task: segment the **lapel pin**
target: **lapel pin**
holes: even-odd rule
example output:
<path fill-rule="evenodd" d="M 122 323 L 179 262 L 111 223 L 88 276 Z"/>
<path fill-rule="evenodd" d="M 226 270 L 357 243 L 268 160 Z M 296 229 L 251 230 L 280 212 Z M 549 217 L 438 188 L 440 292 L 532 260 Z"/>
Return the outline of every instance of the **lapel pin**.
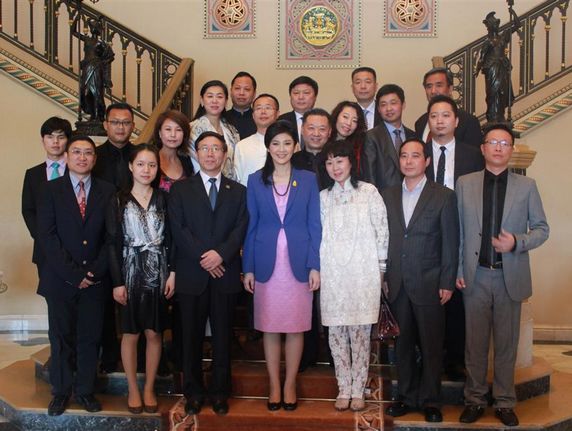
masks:
<path fill-rule="evenodd" d="M 295 179 L 292 184 L 293 187 L 297 187 L 297 182 Z"/>
<path fill-rule="evenodd" d="M 225 187 L 226 189 L 230 189 L 230 185 L 227 184 Z"/>

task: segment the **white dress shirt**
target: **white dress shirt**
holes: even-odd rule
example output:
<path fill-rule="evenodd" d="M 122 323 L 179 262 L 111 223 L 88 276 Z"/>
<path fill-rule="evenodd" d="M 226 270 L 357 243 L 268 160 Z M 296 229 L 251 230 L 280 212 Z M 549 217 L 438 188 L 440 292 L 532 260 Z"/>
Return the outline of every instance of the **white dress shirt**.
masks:
<path fill-rule="evenodd" d="M 235 151 L 235 156 L 234 164 L 237 181 L 246 186 L 249 175 L 262 168 L 266 160 L 267 150 L 264 143 L 264 135 L 258 132 L 238 142 Z"/>
<path fill-rule="evenodd" d="M 411 191 L 407 189 L 406 183 L 404 178 L 402 185 L 402 202 L 404 218 L 406 227 L 407 227 L 410 221 L 413 214 L 415 208 L 417 204 L 421 193 L 427 181 L 426 175 L 422 179 Z"/>
<path fill-rule="evenodd" d="M 212 177 L 208 175 L 201 170 L 199 172 L 205 188 L 208 197 L 210 190 L 211 186 L 212 186 L 210 182 L 210 178 L 216 178 L 215 186 L 217 187 L 217 191 L 221 190 L 220 189 L 221 177 L 221 173 L 220 171 L 216 177 Z"/>
<path fill-rule="evenodd" d="M 454 171 L 455 163 L 454 165 L 455 155 L 455 138 L 447 144 L 443 145 L 446 147 L 445 154 L 446 159 L 445 166 L 444 185 L 450 189 L 454 191 Z M 440 147 L 443 146 L 437 143 L 433 139 L 432 143 L 433 157 L 433 168 L 435 176 L 435 182 L 437 178 L 437 172 L 438 162 L 441 155 Z"/>
<path fill-rule="evenodd" d="M 374 127 L 375 115 L 375 98 L 366 109 L 362 107 L 366 122 L 368 131 Z"/>

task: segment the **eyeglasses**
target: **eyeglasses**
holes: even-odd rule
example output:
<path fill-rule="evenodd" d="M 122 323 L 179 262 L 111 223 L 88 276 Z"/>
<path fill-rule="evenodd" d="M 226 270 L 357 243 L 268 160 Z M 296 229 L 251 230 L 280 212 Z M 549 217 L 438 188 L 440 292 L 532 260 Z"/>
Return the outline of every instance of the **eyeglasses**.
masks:
<path fill-rule="evenodd" d="M 510 142 L 506 140 L 500 140 L 493 139 L 483 142 L 486 144 L 494 147 L 495 146 L 499 145 L 503 148 L 507 148 L 512 147 L 513 144 Z"/>
<path fill-rule="evenodd" d="M 118 127 L 121 126 L 126 128 L 133 124 L 133 122 L 131 121 L 123 121 L 115 120 L 111 120 L 106 122 L 114 127 Z"/>
<path fill-rule="evenodd" d="M 95 151 L 91 149 L 86 150 L 82 150 L 77 148 L 73 148 L 75 149 L 70 150 L 71 155 L 72 155 L 75 157 L 85 156 L 86 157 L 92 157 L 95 155 Z"/>
<path fill-rule="evenodd" d="M 210 146 L 200 146 L 197 151 L 201 152 L 205 154 L 206 154 L 212 151 L 215 154 L 220 152 L 223 151 L 222 147 L 214 146 L 208 147 Z"/>

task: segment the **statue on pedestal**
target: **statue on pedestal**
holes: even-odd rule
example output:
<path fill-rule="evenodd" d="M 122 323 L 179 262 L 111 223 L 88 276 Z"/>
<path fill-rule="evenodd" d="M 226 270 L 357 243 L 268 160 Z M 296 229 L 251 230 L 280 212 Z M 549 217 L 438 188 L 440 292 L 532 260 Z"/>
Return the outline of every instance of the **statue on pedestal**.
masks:
<path fill-rule="evenodd" d="M 512 105 L 513 97 L 511 78 L 511 71 L 512 67 L 510 59 L 507 55 L 512 33 L 518 30 L 521 24 L 519 17 L 512 8 L 513 1 L 509 1 L 509 12 L 511 19 L 511 26 L 502 32 L 499 31 L 500 25 L 500 19 L 495 18 L 495 12 L 490 12 L 483 21 L 488 31 L 487 38 L 481 49 L 479 59 L 476 66 L 475 77 L 482 71 L 485 77 L 486 87 L 486 99 L 487 107 L 486 118 L 488 123 L 503 123 L 507 122 L 505 115 L 506 108 Z"/>
<path fill-rule="evenodd" d="M 84 56 L 80 63 L 79 97 L 80 105 L 80 112 L 78 113 L 77 132 L 83 134 L 105 136 L 105 131 L 102 124 L 105 119 L 105 104 L 104 97 L 106 89 L 112 89 L 111 72 L 111 65 L 115 56 L 110 45 L 102 39 L 103 24 L 101 15 L 97 20 L 90 19 L 88 23 L 90 34 L 85 35 L 75 27 L 80 15 L 78 11 L 73 27 L 73 35 L 84 42 L 83 47 Z M 86 121 L 82 120 L 82 111 L 91 117 Z"/>

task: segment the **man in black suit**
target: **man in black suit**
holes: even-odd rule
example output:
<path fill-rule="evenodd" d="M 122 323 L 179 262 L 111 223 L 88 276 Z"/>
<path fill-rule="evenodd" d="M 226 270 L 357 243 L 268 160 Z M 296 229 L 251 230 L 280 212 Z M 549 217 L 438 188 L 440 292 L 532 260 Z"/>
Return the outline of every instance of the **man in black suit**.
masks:
<path fill-rule="evenodd" d="M 390 305 L 399 325 L 401 332 L 396 342 L 399 401 L 387 409 L 388 414 L 395 417 L 401 416 L 418 407 L 423 408 L 426 421 L 431 422 L 441 422 L 440 399 L 442 357 L 445 317 L 443 305 L 451 298 L 458 261 L 459 237 L 459 221 L 455 193 L 447 188 L 428 180 L 425 175 L 425 170 L 432 160 L 427 156 L 424 143 L 415 138 L 404 142 L 400 149 L 400 168 L 405 178 L 403 183 L 384 189 L 383 196 L 387 210 L 390 236 L 387 280 L 388 284 Z M 415 345 L 421 351 L 421 366 L 419 370 Z"/>
<path fill-rule="evenodd" d="M 189 414 L 199 414 L 206 394 L 202 371 L 203 343 L 207 318 L 212 331 L 212 373 L 209 390 L 209 394 L 214 412 L 222 416 L 228 412 L 228 400 L 231 389 L 230 345 L 232 333 L 232 319 L 235 302 L 241 287 L 240 277 L 241 269 L 240 250 L 247 229 L 248 217 L 246 206 L 246 187 L 221 175 L 221 171 L 228 149 L 223 136 L 212 132 L 205 132 L 199 136 L 195 142 L 200 170 L 197 175 L 174 184 L 170 193 L 169 212 L 173 236 L 177 245 L 176 258 L 177 270 L 176 277 L 177 293 L 180 306 L 183 340 L 183 392 L 186 398 L 185 410 Z"/>
<path fill-rule="evenodd" d="M 71 125 L 69 121 L 56 117 L 51 117 L 42 124 L 40 132 L 43 146 L 46 154 L 46 160 L 38 165 L 28 169 L 25 174 L 22 195 L 22 214 L 27 227 L 34 241 L 33 249 L 32 262 L 37 265 L 38 275 L 40 274 L 40 266 L 44 259 L 39 246 L 36 240 L 37 236 L 36 220 L 37 212 L 37 201 L 40 189 L 46 182 L 63 176 L 66 171 L 66 162 L 65 153 L 66 145 L 71 136 Z"/>
<path fill-rule="evenodd" d="M 46 259 L 40 268 L 38 294 L 44 296 L 47 302 L 51 353 L 49 370 L 53 398 L 48 407 L 48 414 L 52 416 L 63 414 L 73 389 L 76 402 L 90 412 L 101 411 L 101 405 L 93 395 L 97 369 L 97 357 L 103 322 L 104 293 L 108 291 L 107 269 L 108 261 L 105 244 L 105 216 L 106 208 L 115 191 L 113 185 L 93 177 L 91 173 L 96 160 L 95 144 L 88 136 L 76 136 L 69 140 L 67 146 L 67 159 L 68 173 L 58 179 L 45 183 L 38 200 L 37 213 L 37 238 Z M 75 358 L 75 380 L 73 365 Z"/>
<path fill-rule="evenodd" d="M 114 185 L 117 190 L 128 187 L 130 175 L 129 164 L 129 157 L 134 146 L 130 141 L 134 126 L 134 118 L 133 111 L 130 105 L 126 103 L 113 103 L 106 108 L 106 119 L 103 124 L 109 138 L 96 148 L 97 161 L 93 170 L 93 175 Z M 103 335 L 101 345 L 101 358 L 100 371 L 106 373 L 116 372 L 120 354 L 115 321 L 115 304 L 111 290 L 106 293 L 105 304 L 105 313 Z M 139 344 L 140 350 L 144 345 L 144 336 Z M 137 357 L 144 358 L 144 353 Z"/>
<path fill-rule="evenodd" d="M 363 147 L 362 162 L 362 176 L 364 181 L 373 183 L 380 192 L 383 188 L 401 183 L 402 177 L 399 166 L 398 155 L 398 150 L 402 142 L 414 136 L 414 132 L 403 125 L 402 120 L 402 113 L 405 106 L 405 96 L 402 88 L 394 84 L 388 84 L 381 87 L 376 94 L 376 105 L 383 122 L 367 132 Z"/>
<path fill-rule="evenodd" d="M 290 83 L 289 88 L 290 102 L 293 110 L 282 115 L 277 119 L 288 121 L 294 129 L 298 131 L 298 137 L 301 149 L 303 149 L 304 145 L 302 133 L 302 116 L 308 111 L 314 108 L 318 93 L 318 83 L 313 79 L 307 76 L 299 76 Z"/>
<path fill-rule="evenodd" d="M 454 190 L 457 179 L 461 176 L 484 169 L 484 160 L 481 152 L 472 146 L 467 145 L 455 137 L 455 131 L 459 122 L 457 105 L 450 97 L 443 95 L 435 95 L 428 104 L 428 122 L 432 140 L 426 143 L 431 162 L 426 170 L 427 178 Z M 454 288 L 452 299 L 445 306 L 446 315 L 445 348 L 444 366 L 448 379 L 455 381 L 464 381 L 465 318 L 462 292 Z"/>
<path fill-rule="evenodd" d="M 430 70 L 424 75 L 423 84 L 428 102 L 434 97 L 438 95 L 445 95 L 451 97 L 453 89 L 453 77 L 450 71 L 443 67 L 438 67 Z M 457 140 L 466 144 L 475 147 L 478 151 L 482 142 L 482 134 L 480 124 L 477 118 L 472 114 L 458 108 L 458 114 L 459 124 L 455 131 L 455 136 Z M 426 142 L 432 139 L 429 133 L 428 117 L 426 112 L 415 122 L 415 132 L 416 136 Z"/>
<path fill-rule="evenodd" d="M 256 133 L 257 128 L 253 118 L 253 113 L 252 104 L 256 94 L 257 83 L 254 77 L 248 72 L 242 71 L 237 73 L 231 81 L 230 92 L 232 103 L 232 108 L 226 112 L 227 117 L 236 128 L 239 134 L 241 140 L 246 138 Z"/>
<path fill-rule="evenodd" d="M 362 107 L 367 127 L 368 131 L 369 130 L 378 125 L 382 120 L 377 109 L 376 110 L 375 97 L 378 86 L 376 71 L 370 67 L 360 67 L 352 70 L 352 90 L 357 102 Z"/>

